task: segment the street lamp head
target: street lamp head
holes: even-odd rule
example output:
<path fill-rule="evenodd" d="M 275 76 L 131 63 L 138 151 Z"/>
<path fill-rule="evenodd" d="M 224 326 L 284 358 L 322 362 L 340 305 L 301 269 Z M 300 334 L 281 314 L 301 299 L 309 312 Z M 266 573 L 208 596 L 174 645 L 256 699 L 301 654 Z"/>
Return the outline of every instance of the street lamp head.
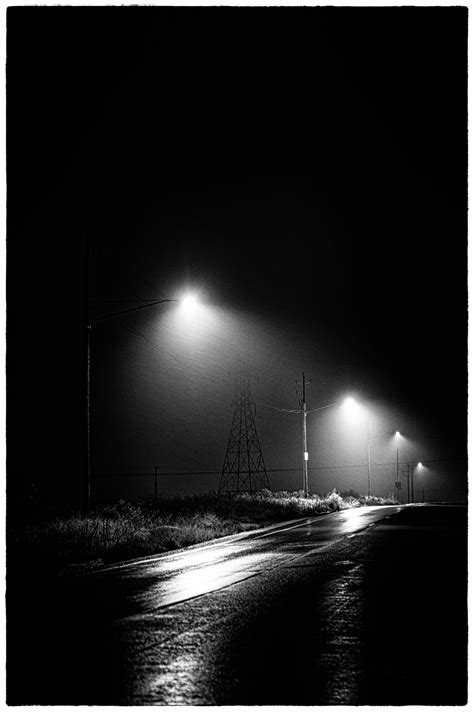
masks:
<path fill-rule="evenodd" d="M 400 435 L 400 431 L 397 430 L 395 433 L 396 438 L 397 437 L 400 437 L 401 433 Z"/>
<path fill-rule="evenodd" d="M 192 310 L 198 303 L 196 296 L 192 294 L 187 294 L 189 295 L 184 296 L 182 300 L 182 304 L 185 309 L 188 310 Z"/>
<path fill-rule="evenodd" d="M 343 407 L 345 412 L 352 418 L 354 417 L 358 418 L 364 413 L 363 409 L 360 405 L 352 396 L 347 396 L 343 402 Z"/>

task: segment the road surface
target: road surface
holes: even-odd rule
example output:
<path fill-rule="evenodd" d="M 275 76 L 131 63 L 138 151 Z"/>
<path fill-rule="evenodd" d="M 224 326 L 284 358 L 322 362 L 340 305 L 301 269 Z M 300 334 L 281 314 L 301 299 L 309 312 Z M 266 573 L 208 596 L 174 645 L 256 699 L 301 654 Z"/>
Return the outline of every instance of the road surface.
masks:
<path fill-rule="evenodd" d="M 60 581 L 58 585 L 26 591 L 19 586 L 10 591 L 8 643 L 8 704 L 249 705 L 395 704 L 464 704 L 466 700 L 466 510 L 455 506 L 414 506 L 410 507 L 371 507 L 349 510 L 242 535 Z"/>

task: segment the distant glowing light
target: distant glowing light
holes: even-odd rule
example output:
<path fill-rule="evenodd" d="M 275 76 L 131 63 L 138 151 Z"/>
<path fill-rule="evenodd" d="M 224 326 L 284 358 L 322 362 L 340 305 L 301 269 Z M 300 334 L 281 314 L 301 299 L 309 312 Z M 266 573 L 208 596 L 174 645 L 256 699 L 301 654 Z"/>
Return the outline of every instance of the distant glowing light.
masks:
<path fill-rule="evenodd" d="M 422 468 L 420 467 L 424 467 L 423 466 L 421 462 L 418 462 L 417 467 Z"/>
<path fill-rule="evenodd" d="M 308 452 L 304 452 L 304 460 L 307 461 L 309 460 L 309 454 Z"/>
<path fill-rule="evenodd" d="M 395 436 L 399 437 L 401 434 L 399 433 L 401 432 L 397 430 L 395 434 Z"/>

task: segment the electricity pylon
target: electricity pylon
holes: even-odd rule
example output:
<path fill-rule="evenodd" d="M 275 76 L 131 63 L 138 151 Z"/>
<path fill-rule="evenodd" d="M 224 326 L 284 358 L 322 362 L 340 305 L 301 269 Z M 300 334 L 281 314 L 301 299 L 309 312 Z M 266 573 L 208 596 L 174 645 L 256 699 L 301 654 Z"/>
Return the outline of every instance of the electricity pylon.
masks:
<path fill-rule="evenodd" d="M 253 492 L 264 489 L 270 489 L 270 486 L 258 437 L 254 416 L 255 404 L 250 401 L 250 377 L 240 376 L 237 382 L 236 394 L 233 400 L 234 413 L 223 466 L 219 488 L 219 493 Z"/>

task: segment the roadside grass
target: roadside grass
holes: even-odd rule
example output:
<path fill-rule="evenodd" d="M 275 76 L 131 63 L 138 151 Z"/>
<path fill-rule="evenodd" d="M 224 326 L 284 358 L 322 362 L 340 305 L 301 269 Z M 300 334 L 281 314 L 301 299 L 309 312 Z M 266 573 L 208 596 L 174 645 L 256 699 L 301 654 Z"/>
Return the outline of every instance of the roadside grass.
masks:
<path fill-rule="evenodd" d="M 220 497 L 214 493 L 180 498 L 161 499 L 156 503 L 149 500 L 128 501 L 122 500 L 114 504 L 100 507 L 87 516 L 74 515 L 54 518 L 49 521 L 10 529 L 7 533 L 8 566 L 11 572 L 27 563 L 47 574 L 56 574 L 64 571 L 85 570 L 113 562 L 161 553 L 228 535 L 258 528 L 287 520 L 371 504 L 391 504 L 396 502 L 374 497 L 353 497 L 352 493 L 345 496 L 333 491 L 323 497 L 316 495 L 305 498 L 302 492 L 263 492 Z"/>

